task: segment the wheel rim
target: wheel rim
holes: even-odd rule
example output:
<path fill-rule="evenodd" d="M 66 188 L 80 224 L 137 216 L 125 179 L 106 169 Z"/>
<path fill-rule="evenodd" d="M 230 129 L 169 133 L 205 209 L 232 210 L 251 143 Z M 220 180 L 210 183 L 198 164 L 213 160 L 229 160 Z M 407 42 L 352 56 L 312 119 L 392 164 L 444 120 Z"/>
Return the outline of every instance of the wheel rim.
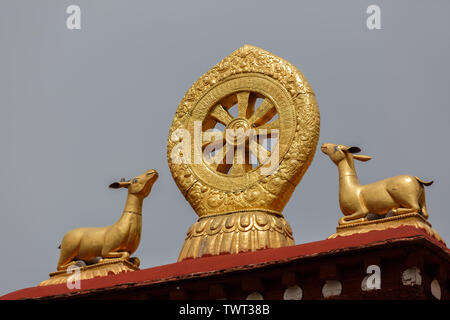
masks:
<path fill-rule="evenodd" d="M 192 143 L 192 153 L 201 152 L 200 157 L 201 161 L 195 161 L 190 166 L 195 175 L 208 184 L 222 190 L 231 191 L 243 190 L 264 177 L 259 169 L 271 166 L 277 167 L 285 153 L 290 147 L 295 131 L 295 113 L 291 99 L 285 89 L 273 80 L 263 75 L 250 73 L 233 76 L 209 90 L 198 102 L 193 111 L 189 121 L 188 128 L 192 135 L 196 136 L 195 122 L 201 122 L 201 134 L 213 131 L 221 134 L 221 139 L 216 139 L 213 144 L 207 142 L 201 145 L 201 150 L 195 150 L 195 143 Z M 239 143 L 232 143 L 232 150 L 227 150 L 226 135 L 231 129 L 248 128 L 257 134 L 246 137 L 245 142 L 241 141 L 241 152 L 235 152 Z M 225 145 L 222 151 L 223 157 L 220 164 L 208 162 L 208 156 L 204 157 L 203 153 L 208 146 L 213 150 L 216 145 Z M 267 133 L 276 133 L 276 138 L 270 141 L 270 148 L 268 139 L 258 140 L 259 134 L 263 129 Z M 233 152 L 233 157 L 226 159 L 229 153 Z M 235 114 L 229 113 L 235 108 Z M 277 150 L 276 154 L 270 153 Z M 236 137 L 235 141 L 240 141 Z"/>

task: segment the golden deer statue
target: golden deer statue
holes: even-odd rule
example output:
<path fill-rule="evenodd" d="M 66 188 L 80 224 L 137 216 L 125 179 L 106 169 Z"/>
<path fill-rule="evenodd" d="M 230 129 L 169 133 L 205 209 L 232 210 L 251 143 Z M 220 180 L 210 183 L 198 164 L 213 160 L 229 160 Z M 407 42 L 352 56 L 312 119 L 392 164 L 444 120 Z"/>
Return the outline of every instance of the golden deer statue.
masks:
<path fill-rule="evenodd" d="M 97 257 L 101 257 L 101 261 L 108 258 L 119 258 L 128 260 L 131 254 L 135 252 L 139 244 L 141 235 L 142 223 L 142 208 L 143 200 L 149 195 L 153 185 L 158 177 L 158 173 L 154 170 L 150 170 L 128 181 L 123 180 L 111 184 L 109 188 L 128 188 L 128 193 L 127 200 L 122 214 L 118 221 L 112 225 L 107 227 L 87 228 L 80 228 L 69 231 L 64 236 L 60 246 L 60 255 L 56 270 L 65 270 L 69 265 L 76 264 L 78 259 L 86 262 L 95 261 Z"/>
<path fill-rule="evenodd" d="M 399 215 L 411 213 L 420 213 L 426 219 L 428 219 L 428 213 L 426 207 L 424 186 L 430 186 L 434 181 L 426 182 L 414 176 L 402 175 L 389 178 L 369 184 L 364 185 L 360 185 L 356 172 L 354 164 L 354 159 L 365 162 L 371 159 L 370 156 L 354 154 L 361 152 L 360 148 L 328 143 L 324 143 L 321 147 L 322 152 L 328 155 L 338 168 L 339 174 L 339 201 L 341 210 L 344 215 L 339 221 L 339 225 L 367 221 L 369 217 L 379 218 L 384 216 Z"/>

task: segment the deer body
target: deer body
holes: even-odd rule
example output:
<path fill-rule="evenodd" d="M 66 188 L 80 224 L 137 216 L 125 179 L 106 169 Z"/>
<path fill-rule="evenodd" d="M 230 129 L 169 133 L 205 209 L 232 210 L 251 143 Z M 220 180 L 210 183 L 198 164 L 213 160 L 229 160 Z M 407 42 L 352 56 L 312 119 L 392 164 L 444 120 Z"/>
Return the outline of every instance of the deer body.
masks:
<path fill-rule="evenodd" d="M 61 250 L 57 268 L 59 270 L 63 270 L 76 260 L 91 261 L 99 256 L 103 258 L 121 258 L 128 259 L 131 254 L 135 252 L 138 247 L 140 241 L 142 226 L 142 209 L 143 199 L 148 196 L 154 183 L 159 175 L 153 169 L 144 174 L 134 178 L 127 182 L 122 181 L 111 184 L 110 188 L 119 188 L 123 187 L 128 188 L 128 194 L 126 203 L 122 214 L 118 221 L 111 226 L 91 228 L 77 228 L 66 233 L 62 240 L 60 248 Z"/>
<path fill-rule="evenodd" d="M 354 147 L 350 148 L 342 145 L 336 145 L 328 143 L 322 145 L 322 151 L 329 156 L 332 161 L 337 165 L 339 173 L 339 199 L 340 207 L 344 217 L 339 220 L 339 224 L 343 224 L 366 221 L 367 214 L 370 213 L 383 216 L 391 212 L 396 215 L 416 212 L 422 213 L 425 218 L 429 218 L 425 202 L 425 193 L 424 186 L 431 185 L 432 182 L 427 182 L 423 181 L 417 177 L 406 175 L 397 176 L 378 181 L 370 184 L 362 185 L 359 183 L 354 165 L 354 159 L 362 161 L 371 160 L 369 156 L 355 155 L 351 153 L 360 152 L 359 148 Z"/>

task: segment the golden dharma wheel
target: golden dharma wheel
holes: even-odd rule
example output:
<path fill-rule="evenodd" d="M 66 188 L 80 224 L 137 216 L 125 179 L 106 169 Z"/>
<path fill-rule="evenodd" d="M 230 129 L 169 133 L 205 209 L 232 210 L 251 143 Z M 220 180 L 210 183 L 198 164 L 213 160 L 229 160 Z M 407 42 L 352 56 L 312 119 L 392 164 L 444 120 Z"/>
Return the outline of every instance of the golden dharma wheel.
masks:
<path fill-rule="evenodd" d="M 235 253 L 260 249 L 280 247 L 294 244 L 291 228 L 282 215 L 282 211 L 311 162 L 318 142 L 320 121 L 317 103 L 311 87 L 298 69 L 288 62 L 257 47 L 246 45 L 224 59 L 197 80 L 183 98 L 176 112 L 168 138 L 168 162 L 174 181 L 200 218 L 189 230 L 178 260 L 222 253 Z"/>

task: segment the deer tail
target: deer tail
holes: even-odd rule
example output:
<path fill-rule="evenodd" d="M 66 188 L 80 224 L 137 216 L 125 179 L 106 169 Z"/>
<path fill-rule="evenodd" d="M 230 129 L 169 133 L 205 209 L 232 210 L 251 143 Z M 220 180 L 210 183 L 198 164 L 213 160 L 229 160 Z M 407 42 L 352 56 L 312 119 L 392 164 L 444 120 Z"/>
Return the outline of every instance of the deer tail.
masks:
<path fill-rule="evenodd" d="M 429 186 L 433 184 L 434 181 L 424 181 L 419 178 L 417 176 L 415 177 L 418 182 L 425 186 Z"/>
<path fill-rule="evenodd" d="M 61 245 L 60 246 L 59 244 L 58 249 L 61 249 Z"/>

